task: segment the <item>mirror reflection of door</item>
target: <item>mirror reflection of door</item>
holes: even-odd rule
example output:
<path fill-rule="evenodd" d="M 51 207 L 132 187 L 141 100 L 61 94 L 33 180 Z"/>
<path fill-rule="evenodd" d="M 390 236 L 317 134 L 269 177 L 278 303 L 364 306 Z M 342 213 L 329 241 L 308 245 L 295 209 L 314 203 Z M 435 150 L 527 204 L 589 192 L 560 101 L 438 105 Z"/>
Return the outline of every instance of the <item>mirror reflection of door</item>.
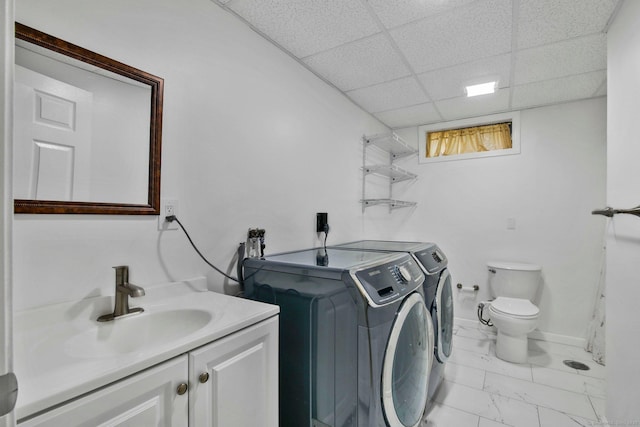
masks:
<path fill-rule="evenodd" d="M 53 200 L 72 201 L 87 200 L 90 192 L 91 135 L 92 93 L 43 75 L 23 67 L 16 65 L 15 74 L 14 105 L 14 198 L 38 200 Z"/>

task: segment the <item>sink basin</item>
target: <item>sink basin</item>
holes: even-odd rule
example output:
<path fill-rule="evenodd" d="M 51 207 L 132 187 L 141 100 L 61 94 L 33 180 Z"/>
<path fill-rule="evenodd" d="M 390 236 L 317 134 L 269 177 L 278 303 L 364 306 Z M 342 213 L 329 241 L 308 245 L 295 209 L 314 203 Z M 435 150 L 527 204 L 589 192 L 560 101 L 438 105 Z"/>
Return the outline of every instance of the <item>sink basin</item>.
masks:
<path fill-rule="evenodd" d="M 195 309 L 179 309 L 177 310 L 166 310 L 155 312 L 144 312 L 138 315 L 119 319 L 98 325 L 68 338 L 64 343 L 63 347 L 66 354 L 75 358 L 108 358 L 120 355 L 137 352 L 177 341 L 194 333 L 208 325 L 212 318 L 211 312 Z"/>

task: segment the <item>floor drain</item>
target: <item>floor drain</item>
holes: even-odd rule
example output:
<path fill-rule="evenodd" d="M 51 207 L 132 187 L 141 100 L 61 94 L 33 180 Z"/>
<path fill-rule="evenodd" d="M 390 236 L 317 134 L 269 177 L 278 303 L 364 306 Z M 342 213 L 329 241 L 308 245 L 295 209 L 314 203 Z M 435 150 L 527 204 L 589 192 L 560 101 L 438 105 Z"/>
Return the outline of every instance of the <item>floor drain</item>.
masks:
<path fill-rule="evenodd" d="M 574 369 L 581 370 L 585 370 L 585 371 L 590 369 L 589 366 L 583 363 L 572 360 L 564 360 L 563 362 L 565 365 Z"/>

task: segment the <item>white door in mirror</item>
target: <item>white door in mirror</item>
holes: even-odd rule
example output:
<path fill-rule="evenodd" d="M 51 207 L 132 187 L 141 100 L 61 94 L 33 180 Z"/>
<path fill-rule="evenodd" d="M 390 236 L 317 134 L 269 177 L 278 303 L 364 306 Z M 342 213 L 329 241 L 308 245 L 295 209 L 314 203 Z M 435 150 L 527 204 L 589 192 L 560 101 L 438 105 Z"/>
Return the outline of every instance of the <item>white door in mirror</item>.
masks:
<path fill-rule="evenodd" d="M 20 199 L 74 201 L 89 200 L 90 189 L 92 113 L 93 97 L 92 93 L 17 65 L 16 64 L 14 108 L 15 119 L 14 136 L 14 196 Z"/>

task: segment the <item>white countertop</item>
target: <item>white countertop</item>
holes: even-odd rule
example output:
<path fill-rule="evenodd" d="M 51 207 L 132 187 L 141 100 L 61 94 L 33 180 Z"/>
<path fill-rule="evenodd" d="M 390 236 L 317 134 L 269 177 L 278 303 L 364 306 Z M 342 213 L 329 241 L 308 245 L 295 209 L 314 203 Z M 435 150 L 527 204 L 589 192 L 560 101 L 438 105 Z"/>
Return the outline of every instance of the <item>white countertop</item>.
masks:
<path fill-rule="evenodd" d="M 201 279 L 147 287 L 145 296 L 130 299 L 130 307 L 143 307 L 145 312 L 134 316 L 154 315 L 164 311 L 183 309 L 194 309 L 206 311 L 212 316 L 206 326 L 190 334 L 178 337 L 174 340 L 124 353 L 102 357 L 91 357 L 73 353 L 66 344 L 72 338 L 85 331 L 97 331 L 106 324 L 95 321 L 98 316 L 113 311 L 113 297 L 99 297 L 27 310 L 14 314 L 14 369 L 19 381 L 19 389 L 16 410 L 17 420 L 21 419 L 162 362 L 278 314 L 280 307 L 207 291 Z M 117 319 L 123 324 L 128 319 Z"/>

